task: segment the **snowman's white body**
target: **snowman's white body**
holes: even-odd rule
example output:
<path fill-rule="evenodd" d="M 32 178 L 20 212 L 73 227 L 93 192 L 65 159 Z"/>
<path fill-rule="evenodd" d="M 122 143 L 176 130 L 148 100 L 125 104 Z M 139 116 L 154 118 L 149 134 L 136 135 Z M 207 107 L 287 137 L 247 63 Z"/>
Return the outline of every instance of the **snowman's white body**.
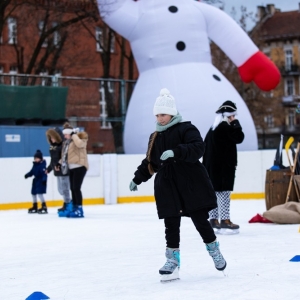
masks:
<path fill-rule="evenodd" d="M 130 41 L 132 49 L 139 71 L 139 78 L 130 101 L 125 122 L 124 141 L 125 152 L 131 154 L 146 153 L 149 135 L 155 130 L 155 118 L 152 112 L 155 100 L 162 88 L 168 88 L 175 99 L 178 110 L 185 120 L 189 120 L 198 127 L 203 138 L 213 122 L 217 108 L 226 100 L 230 100 L 237 104 L 238 112 L 238 117 L 245 133 L 245 141 L 239 146 L 239 150 L 257 150 L 257 138 L 254 124 L 249 111 L 243 100 L 227 79 L 211 63 L 209 39 L 217 43 L 221 48 L 238 67 L 248 60 L 258 49 L 238 25 L 228 16 L 218 9 L 209 5 L 191 0 L 98 0 L 100 11 L 108 25 Z M 112 5 L 106 5 L 111 1 Z"/>

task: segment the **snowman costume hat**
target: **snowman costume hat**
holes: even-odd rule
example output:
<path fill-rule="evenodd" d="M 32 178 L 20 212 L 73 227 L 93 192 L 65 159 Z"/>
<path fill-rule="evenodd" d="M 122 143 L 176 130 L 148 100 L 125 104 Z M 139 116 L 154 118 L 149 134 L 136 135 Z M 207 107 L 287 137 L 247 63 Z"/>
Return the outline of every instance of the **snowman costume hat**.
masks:
<path fill-rule="evenodd" d="M 220 106 L 216 112 L 217 115 L 216 116 L 214 122 L 212 126 L 212 130 L 216 130 L 214 129 L 223 121 L 229 122 L 228 121 L 227 117 L 234 115 L 237 115 L 237 109 L 236 104 L 229 100 L 227 100 Z"/>
<path fill-rule="evenodd" d="M 155 116 L 159 114 L 165 114 L 173 116 L 177 115 L 178 113 L 176 106 L 174 97 L 171 95 L 169 90 L 165 88 L 162 88 L 160 92 L 160 96 L 156 99 L 153 110 L 153 113 Z"/>

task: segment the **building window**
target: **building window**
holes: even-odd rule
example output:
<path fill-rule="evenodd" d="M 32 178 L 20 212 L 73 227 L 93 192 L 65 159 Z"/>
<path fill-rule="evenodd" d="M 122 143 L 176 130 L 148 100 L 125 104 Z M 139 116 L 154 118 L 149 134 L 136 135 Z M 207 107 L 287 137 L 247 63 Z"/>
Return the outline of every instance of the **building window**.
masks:
<path fill-rule="evenodd" d="M 47 70 L 43 70 L 39 75 L 41 76 L 41 86 L 47 86 L 48 84 L 49 79 L 47 77 L 43 77 L 43 76 L 47 76 L 48 75 L 48 71 Z"/>
<path fill-rule="evenodd" d="M 101 129 L 111 129 L 111 123 L 105 120 L 108 117 L 107 112 L 107 108 L 104 84 L 106 83 L 102 81 L 101 82 L 99 91 L 100 93 L 100 117 L 102 118 L 101 125 Z M 114 82 L 107 82 L 108 88 L 108 93 L 112 95 L 114 94 L 114 88 L 115 90 Z"/>
<path fill-rule="evenodd" d="M 62 71 L 57 69 L 57 70 L 54 71 L 52 78 L 52 86 L 62 86 L 62 79 L 60 78 L 62 75 Z"/>
<path fill-rule="evenodd" d="M 103 28 L 99 27 L 96 27 L 95 31 L 96 43 L 96 51 L 98 52 L 102 52 L 103 50 L 104 45 L 103 32 Z M 115 50 L 115 37 L 113 34 L 111 41 L 110 51 L 113 53 Z"/>
<path fill-rule="evenodd" d="M 45 33 L 46 29 L 46 27 L 44 30 L 44 21 L 40 21 L 38 25 L 39 31 L 39 35 L 41 36 L 43 32 L 43 28 Z M 48 42 L 47 37 L 43 42 L 42 47 L 46 47 L 48 46 Z"/>
<path fill-rule="evenodd" d="M 294 128 L 295 124 L 295 115 L 294 111 L 289 111 L 288 120 L 288 125 L 290 128 Z"/>
<path fill-rule="evenodd" d="M 60 45 L 61 37 L 58 31 L 55 31 L 53 34 L 53 45 L 57 47 L 58 47 L 59 43 Z M 52 27 L 54 27 L 58 26 L 58 23 L 57 22 L 53 22 L 52 25 Z"/>
<path fill-rule="evenodd" d="M 1 76 L 4 72 L 4 70 L 3 66 L 0 65 L 0 85 L 1 84 L 5 83 L 4 82 L 4 76 Z"/>
<path fill-rule="evenodd" d="M 17 20 L 14 18 L 9 17 L 7 21 L 8 23 L 8 43 L 11 44 L 16 44 L 17 42 Z"/>
<path fill-rule="evenodd" d="M 291 49 L 287 49 L 289 50 L 285 50 L 285 67 L 286 71 L 291 71 L 293 62 L 293 53 Z"/>
<path fill-rule="evenodd" d="M 288 78 L 287 80 L 286 78 L 285 85 L 285 92 L 286 96 L 290 96 L 295 94 L 294 91 L 294 79 L 292 78 Z"/>
<path fill-rule="evenodd" d="M 272 115 L 267 115 L 265 118 L 265 122 L 269 128 L 275 127 L 274 126 L 274 119 Z"/>
<path fill-rule="evenodd" d="M 103 47 L 103 29 L 99 27 L 96 27 L 95 38 L 96 36 L 96 50 L 99 52 L 101 52 Z"/>
<path fill-rule="evenodd" d="M 13 85 L 18 85 L 18 80 L 17 76 L 13 76 L 16 75 L 17 75 L 17 68 L 18 67 L 12 66 L 10 68 L 9 74 L 13 75 L 11 76 L 10 77 L 10 85 L 15 86 Z"/>

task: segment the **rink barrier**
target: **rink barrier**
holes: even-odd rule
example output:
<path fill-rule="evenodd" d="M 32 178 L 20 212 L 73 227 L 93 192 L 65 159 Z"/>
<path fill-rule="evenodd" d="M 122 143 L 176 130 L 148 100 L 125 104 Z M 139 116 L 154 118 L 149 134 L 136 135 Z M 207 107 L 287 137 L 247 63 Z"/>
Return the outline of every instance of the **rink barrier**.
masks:
<path fill-rule="evenodd" d="M 89 163 L 90 167 L 87 173 L 82 186 L 83 202 L 84 205 L 109 205 L 131 203 L 154 202 L 154 175 L 149 181 L 138 186 L 138 190 L 133 192 L 129 190 L 129 184 L 133 177 L 137 167 L 145 157 L 145 155 L 92 154 L 88 156 Z M 260 151 L 244 151 L 238 152 L 238 164 L 236 174 L 234 189 L 231 195 L 232 200 L 264 199 L 265 183 L 266 170 L 272 166 L 275 156 L 276 150 L 264 150 Z M 17 209 L 27 209 L 32 206 L 31 189 L 32 178 L 24 179 L 24 175 L 29 171 L 32 165 L 32 157 L 22 158 L 0 158 L 0 180 L 2 188 L 0 200 L 0 210 Z M 62 196 L 58 193 L 57 186 L 57 179 L 52 172 L 48 175 L 47 188 L 47 192 L 45 195 L 46 204 L 50 207 L 58 207 L 62 205 Z M 283 156 L 283 165 L 289 165 L 286 156 Z M 50 157 L 45 157 L 48 164 Z"/>
<path fill-rule="evenodd" d="M 261 200 L 265 198 L 265 194 L 263 193 L 232 193 L 231 196 L 231 200 Z M 154 196 L 149 196 L 145 197 L 118 197 L 117 203 L 119 204 L 128 203 L 136 203 L 151 202 L 155 202 L 155 200 Z"/>
<path fill-rule="evenodd" d="M 27 209 L 31 207 L 32 207 L 32 202 L 19 202 L 17 203 L 7 203 L 1 204 L 0 202 L 0 210 L 4 210 L 23 209 Z M 97 199 L 83 199 L 83 205 L 100 205 L 105 204 L 104 198 L 101 198 Z M 51 207 L 61 207 L 63 203 L 63 200 L 51 200 L 47 201 L 46 199 L 46 204 L 48 208 Z M 40 201 L 38 201 L 38 205 L 40 206 Z"/>

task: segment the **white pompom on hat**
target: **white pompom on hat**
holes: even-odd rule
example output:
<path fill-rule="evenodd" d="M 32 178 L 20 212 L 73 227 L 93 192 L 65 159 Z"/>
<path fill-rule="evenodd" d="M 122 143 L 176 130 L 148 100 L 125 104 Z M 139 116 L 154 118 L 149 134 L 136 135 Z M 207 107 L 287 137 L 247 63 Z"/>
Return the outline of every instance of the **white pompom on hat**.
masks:
<path fill-rule="evenodd" d="M 178 113 L 176 106 L 174 97 L 171 95 L 169 90 L 165 88 L 162 88 L 160 92 L 160 96 L 156 99 L 153 110 L 153 113 L 155 116 L 159 114 L 167 114 L 173 116 L 177 115 Z"/>

